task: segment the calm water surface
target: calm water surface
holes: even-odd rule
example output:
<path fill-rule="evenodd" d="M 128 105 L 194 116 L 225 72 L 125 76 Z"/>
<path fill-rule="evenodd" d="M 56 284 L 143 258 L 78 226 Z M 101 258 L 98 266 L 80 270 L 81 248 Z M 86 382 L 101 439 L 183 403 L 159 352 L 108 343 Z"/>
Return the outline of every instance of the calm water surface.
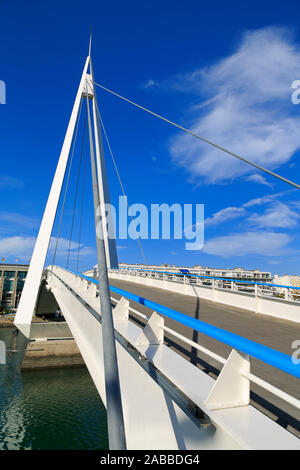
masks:
<path fill-rule="evenodd" d="M 108 449 L 106 412 L 96 389 L 87 370 L 83 368 L 73 369 L 62 369 L 25 372 L 21 374 L 20 367 L 26 344 L 24 337 L 20 334 L 14 338 L 11 328 L 0 328 L 0 340 L 5 341 L 7 350 L 7 365 L 0 365 L 0 450 L 7 449 Z"/>

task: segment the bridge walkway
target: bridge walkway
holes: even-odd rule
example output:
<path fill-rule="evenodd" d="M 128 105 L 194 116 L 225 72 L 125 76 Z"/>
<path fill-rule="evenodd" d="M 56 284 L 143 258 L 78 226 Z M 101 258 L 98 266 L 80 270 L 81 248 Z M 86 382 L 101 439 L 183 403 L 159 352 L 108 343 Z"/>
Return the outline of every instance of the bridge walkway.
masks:
<path fill-rule="evenodd" d="M 157 288 L 120 280 L 110 279 L 110 284 L 179 311 L 194 318 L 237 334 L 282 352 L 291 356 L 293 352 L 291 345 L 294 340 L 300 339 L 300 324 L 256 314 L 251 311 L 241 309 L 186 295 L 178 294 Z M 255 384 L 251 384 L 251 404 L 289 430 L 300 437 L 300 412 L 292 406 Z M 262 362 L 251 358 L 251 369 L 254 374 L 293 396 L 300 398 L 299 382 L 296 377 L 291 376 Z M 217 361 L 167 333 L 165 337 L 165 343 L 191 362 L 215 378 L 219 374 L 221 366 Z M 189 328 L 169 318 L 165 318 L 165 325 L 199 344 L 226 358 L 231 351 L 230 347 L 197 331 L 193 331 Z M 144 313 L 149 314 L 149 309 L 130 300 L 131 306 Z M 132 319 L 142 325 L 142 319 L 131 312 Z M 113 298 L 120 298 L 117 294 L 113 293 Z"/>

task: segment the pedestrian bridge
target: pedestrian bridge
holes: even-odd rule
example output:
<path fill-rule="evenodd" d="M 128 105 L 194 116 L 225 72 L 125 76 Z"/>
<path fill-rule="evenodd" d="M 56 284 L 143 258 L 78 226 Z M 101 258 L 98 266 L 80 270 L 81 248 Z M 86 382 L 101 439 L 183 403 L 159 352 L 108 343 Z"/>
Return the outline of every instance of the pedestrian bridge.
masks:
<path fill-rule="evenodd" d="M 249 310 L 261 315 L 265 315 L 297 323 L 300 323 L 300 303 L 299 299 L 300 291 L 299 287 L 272 284 L 270 283 L 254 282 L 242 280 L 231 280 L 227 278 L 222 278 L 192 274 L 183 274 L 176 272 L 162 271 L 158 271 L 147 269 L 123 268 L 110 269 L 110 279 L 122 279 L 126 281 L 138 283 L 155 287 L 169 291 L 200 298 L 235 307 L 241 310 Z M 90 270 L 90 274 L 94 273 Z"/>
<path fill-rule="evenodd" d="M 97 104 L 95 86 L 99 85 L 94 80 L 90 47 L 76 96 L 49 196 L 32 256 L 26 280 L 14 324 L 32 341 L 74 337 L 98 391 L 107 409 L 109 444 L 111 449 L 300 449 L 300 440 L 268 415 L 256 408 L 250 400 L 250 390 L 255 387 L 272 396 L 276 407 L 298 420 L 300 405 L 297 395 L 299 387 L 300 365 L 291 355 L 291 340 L 297 340 L 296 332 L 299 325 L 299 295 L 286 286 L 284 298 L 278 296 L 271 285 L 242 285 L 222 279 L 204 279 L 199 276 L 180 276 L 173 273 L 158 273 L 146 270 L 127 272 L 117 269 L 118 262 L 115 238 L 109 236 L 107 211 L 104 205 L 110 201 L 102 139 L 102 128 L 114 163 L 114 158 Z M 97 276 L 78 273 L 83 209 L 76 210 L 79 179 L 82 174 L 82 200 L 84 195 L 85 167 L 82 163 L 83 150 L 86 158 L 89 142 L 98 268 Z M 56 265 L 57 248 L 61 235 L 62 223 L 83 102 L 86 106 L 80 149 L 68 250 L 65 269 Z M 127 99 L 122 98 L 138 107 L 213 146 L 299 189 L 299 185 L 235 154 Z M 32 321 L 33 315 L 42 311 L 51 313 L 58 305 L 67 323 L 36 324 Z M 70 254 L 76 212 L 80 215 L 78 236 L 77 270 L 69 270 Z M 44 269 L 55 221 L 57 221 L 57 232 L 51 267 Z M 198 366 L 198 353 L 216 367 L 217 371 L 213 376 Z M 196 315 L 192 315 L 189 306 L 193 301 L 197 303 Z M 124 194 L 124 189 L 116 166 L 117 174 Z M 191 357 L 185 353 L 189 347 L 192 351 Z M 259 322 L 250 315 L 260 317 Z M 289 332 L 293 324 L 293 335 Z M 60 202 L 63 187 L 64 194 Z"/>
<path fill-rule="evenodd" d="M 191 317 L 153 301 L 111 285 L 111 300 L 114 305 L 113 314 L 127 448 L 133 449 L 300 449 L 300 440 L 250 404 L 250 383 L 256 384 L 297 410 L 300 405 L 299 400 L 252 373 L 250 357 L 295 378 L 300 376 L 299 367 L 294 364 L 288 355 Z M 106 403 L 100 306 L 96 279 L 55 266 L 45 270 L 43 288 L 52 293 L 64 316 L 102 399 Z M 197 367 L 165 343 L 164 338 L 167 334 L 196 349 L 220 364 L 222 368 L 221 373 L 216 380 Z M 231 350 L 228 359 L 191 340 L 166 325 L 167 319 L 227 345 Z M 153 312 L 149 317 L 136 308 L 131 307 L 130 301 Z M 29 335 L 32 340 L 41 338 L 33 322 Z M 146 326 L 142 327 L 132 319 L 132 315 L 141 319 Z M 16 325 L 23 329 L 24 325 Z"/>

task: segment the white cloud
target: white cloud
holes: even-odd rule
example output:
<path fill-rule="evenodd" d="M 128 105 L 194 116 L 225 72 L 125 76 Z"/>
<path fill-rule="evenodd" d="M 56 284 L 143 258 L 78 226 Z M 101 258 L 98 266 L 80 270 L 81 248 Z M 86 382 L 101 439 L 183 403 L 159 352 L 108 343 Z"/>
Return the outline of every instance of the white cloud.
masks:
<path fill-rule="evenodd" d="M 243 205 L 243 207 L 250 207 L 254 206 L 259 205 L 259 206 L 273 201 L 277 199 L 278 197 L 283 196 L 291 192 L 297 191 L 296 189 L 292 189 L 290 190 L 284 191 L 267 195 L 252 199 Z"/>
<path fill-rule="evenodd" d="M 299 214 L 291 209 L 289 206 L 281 202 L 277 201 L 274 205 L 265 210 L 265 212 L 259 215 L 257 214 L 252 214 L 247 220 L 258 227 L 272 228 L 292 228 L 298 224 Z"/>
<path fill-rule="evenodd" d="M 212 217 L 205 219 L 205 226 L 210 226 L 225 222 L 226 221 L 240 217 L 245 214 L 245 209 L 242 207 L 227 207 L 213 214 Z"/>
<path fill-rule="evenodd" d="M 70 245 L 70 257 L 76 256 L 77 257 L 78 248 L 80 247 L 80 256 L 85 256 L 90 255 L 95 253 L 95 250 L 92 248 L 84 245 L 74 241 L 72 241 Z M 68 255 L 69 247 L 69 240 L 64 238 L 60 238 L 58 241 L 57 248 L 57 254 L 56 252 L 57 257 L 65 257 Z M 56 238 L 52 236 L 50 243 L 48 252 L 52 254 L 54 252 L 56 243 Z"/>
<path fill-rule="evenodd" d="M 145 83 L 143 84 L 143 88 L 147 88 L 146 89 L 155 87 L 157 84 L 157 82 L 152 79 L 150 79 Z"/>
<path fill-rule="evenodd" d="M 291 201 L 287 204 L 281 202 L 276 199 L 279 197 L 294 190 L 288 190 L 288 191 L 272 194 L 253 199 L 245 203 L 239 207 L 230 206 L 222 209 L 206 219 L 205 220 L 205 228 L 223 223 L 229 220 L 236 219 L 244 216 L 243 225 L 247 222 L 253 227 L 254 226 L 261 228 L 291 228 L 296 226 L 300 217 L 300 214 L 291 208 L 292 207 L 298 208 L 298 201 Z M 260 213 L 250 213 L 251 208 L 254 206 L 259 206 L 266 205 L 269 204 L 269 207 Z"/>
<path fill-rule="evenodd" d="M 22 260 L 28 261 L 32 254 L 34 247 L 36 239 L 34 236 L 14 236 L 10 237 L 0 237 L 0 257 L 16 257 Z M 59 239 L 57 253 L 57 257 L 64 257 L 68 254 L 69 240 L 63 238 Z M 80 256 L 86 256 L 94 253 L 94 249 L 90 247 L 80 244 Z M 77 256 L 78 244 L 77 242 L 72 242 L 70 252 L 71 257 Z M 53 253 L 56 241 L 56 240 L 53 236 L 50 241 L 49 252 L 47 253 Z"/>
<path fill-rule="evenodd" d="M 269 261 L 268 259 L 268 264 L 277 265 L 282 263 L 283 261 L 283 259 L 277 260 L 279 259 L 270 259 Z"/>
<path fill-rule="evenodd" d="M 291 237 L 287 234 L 262 231 L 250 231 L 242 233 L 236 233 L 220 237 L 216 237 L 204 243 L 203 253 L 220 256 L 226 258 L 237 256 L 253 255 L 276 256 L 285 254 L 287 250 L 286 248 L 287 244 L 291 241 Z"/>
<path fill-rule="evenodd" d="M 27 259 L 31 256 L 34 246 L 36 238 L 32 236 L 15 236 L 11 237 L 4 237 L 0 238 L 0 256 L 3 257 L 15 256 L 23 260 Z"/>
<path fill-rule="evenodd" d="M 291 115 L 291 82 L 300 75 L 300 51 L 287 30 L 270 27 L 246 33 L 243 37 L 240 46 L 232 55 L 205 69 L 181 76 L 177 76 L 174 81 L 178 88 L 186 88 L 200 94 L 199 101 L 203 102 L 203 94 L 208 100 L 213 99 L 211 105 L 199 112 L 191 126 L 199 134 L 270 169 L 276 168 L 288 161 L 300 145 L 299 135 L 300 117 Z M 194 180 L 200 179 L 208 183 L 221 183 L 253 172 L 250 166 L 186 134 L 180 133 L 172 139 L 169 147 L 173 160 L 179 165 L 185 167 Z M 195 106 L 192 112 L 196 115 Z"/>
<path fill-rule="evenodd" d="M 11 223 L 15 225 L 20 225 L 29 228 L 34 228 L 38 226 L 38 222 L 36 218 L 28 217 L 22 214 L 11 212 L 0 212 L 0 221 L 5 222 Z"/>
<path fill-rule="evenodd" d="M 255 174 L 257 173 L 250 175 L 245 179 L 248 181 L 256 183 L 265 185 L 272 188 L 274 186 L 269 182 L 267 181 L 265 177 L 260 174 Z"/>
<path fill-rule="evenodd" d="M 10 188 L 15 189 L 19 189 L 23 187 L 23 184 L 18 178 L 5 175 L 0 175 L 0 189 Z"/>
<path fill-rule="evenodd" d="M 228 221 L 228 220 L 235 219 L 241 217 L 247 213 L 245 208 L 256 206 L 260 206 L 274 201 L 280 196 L 284 195 L 289 192 L 293 191 L 295 190 L 288 190 L 288 191 L 270 194 L 258 198 L 252 199 L 239 207 L 234 206 L 230 206 L 222 209 L 212 215 L 212 216 L 205 219 L 205 226 L 211 226 Z"/>

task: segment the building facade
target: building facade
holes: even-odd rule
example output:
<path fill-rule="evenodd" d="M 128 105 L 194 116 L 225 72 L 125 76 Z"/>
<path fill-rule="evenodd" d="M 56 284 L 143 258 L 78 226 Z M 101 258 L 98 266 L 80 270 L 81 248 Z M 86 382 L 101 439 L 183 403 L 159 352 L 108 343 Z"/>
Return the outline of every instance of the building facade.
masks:
<path fill-rule="evenodd" d="M 160 271 L 181 272 L 187 272 L 191 274 L 195 274 L 203 276 L 212 277 L 216 277 L 240 280 L 245 280 L 255 282 L 272 283 L 272 276 L 271 272 L 263 272 L 256 269 L 254 270 L 247 270 L 241 267 L 221 269 L 219 268 L 203 267 L 199 265 L 195 265 L 192 267 L 181 267 L 173 265 L 164 264 L 160 265 L 144 265 L 120 263 L 119 266 L 121 268 L 126 268 L 147 269 Z"/>
<path fill-rule="evenodd" d="M 273 281 L 275 285 L 276 284 L 286 286 L 290 286 L 298 288 L 300 288 L 300 276 L 296 275 L 289 275 L 287 274 L 280 276 L 276 274 L 275 273 Z M 284 292 L 285 290 L 286 289 L 281 289 L 281 292 Z M 295 292 L 297 292 L 297 289 L 295 289 Z"/>
<path fill-rule="evenodd" d="M 8 264 L 0 264 L 0 307 L 2 311 L 7 309 L 10 310 L 15 310 L 18 306 L 29 266 L 30 265 Z"/>

